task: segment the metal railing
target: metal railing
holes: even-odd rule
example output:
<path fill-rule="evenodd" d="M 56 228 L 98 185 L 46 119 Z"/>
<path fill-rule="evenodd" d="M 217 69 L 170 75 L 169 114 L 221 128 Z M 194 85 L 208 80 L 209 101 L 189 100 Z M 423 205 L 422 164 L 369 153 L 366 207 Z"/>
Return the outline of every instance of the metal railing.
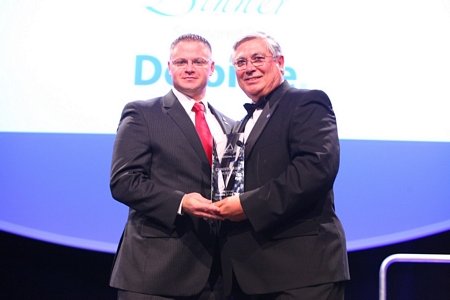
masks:
<path fill-rule="evenodd" d="M 404 263 L 450 263 L 450 255 L 442 254 L 394 254 L 387 257 L 382 263 L 380 267 L 379 276 L 379 300 L 387 300 L 387 270 L 389 266 L 393 263 L 399 262 Z"/>

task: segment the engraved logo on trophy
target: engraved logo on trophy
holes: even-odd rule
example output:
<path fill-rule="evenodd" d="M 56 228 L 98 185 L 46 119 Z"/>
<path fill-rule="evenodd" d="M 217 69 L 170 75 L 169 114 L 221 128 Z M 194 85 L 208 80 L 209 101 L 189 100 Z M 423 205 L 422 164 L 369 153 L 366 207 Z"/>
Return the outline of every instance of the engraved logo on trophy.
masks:
<path fill-rule="evenodd" d="M 213 150 L 212 173 L 212 193 L 211 198 L 213 202 L 221 200 L 227 197 L 239 194 L 244 192 L 244 133 L 232 133 L 230 134 L 224 134 L 221 139 L 214 142 Z"/>

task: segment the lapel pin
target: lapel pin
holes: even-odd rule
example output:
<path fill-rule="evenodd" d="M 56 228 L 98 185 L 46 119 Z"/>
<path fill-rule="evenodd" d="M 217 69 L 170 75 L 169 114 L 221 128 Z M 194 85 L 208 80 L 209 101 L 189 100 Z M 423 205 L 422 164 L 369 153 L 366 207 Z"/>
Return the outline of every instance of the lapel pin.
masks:
<path fill-rule="evenodd" d="M 270 116 L 270 114 L 271 113 L 267 114 L 266 118 L 269 118 Z"/>

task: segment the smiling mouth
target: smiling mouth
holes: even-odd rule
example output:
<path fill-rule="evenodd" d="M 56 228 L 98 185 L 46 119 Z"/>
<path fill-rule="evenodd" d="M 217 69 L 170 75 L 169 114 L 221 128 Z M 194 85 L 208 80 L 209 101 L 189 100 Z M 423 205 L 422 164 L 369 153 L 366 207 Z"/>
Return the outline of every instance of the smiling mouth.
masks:
<path fill-rule="evenodd" d="M 250 78 L 246 78 L 245 81 L 251 81 L 249 82 L 254 81 L 255 81 L 261 78 L 262 77 L 252 77 Z"/>

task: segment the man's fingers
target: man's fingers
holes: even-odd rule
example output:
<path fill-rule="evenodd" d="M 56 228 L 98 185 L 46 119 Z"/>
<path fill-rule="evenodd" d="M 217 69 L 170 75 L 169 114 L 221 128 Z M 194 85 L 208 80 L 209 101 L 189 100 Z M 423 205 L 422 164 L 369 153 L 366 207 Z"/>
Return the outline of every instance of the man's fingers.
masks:
<path fill-rule="evenodd" d="M 207 199 L 203 197 L 197 193 L 189 193 L 191 194 L 186 194 L 183 200 L 183 211 L 192 215 L 196 217 L 199 217 L 211 219 L 223 220 L 223 217 L 219 215 L 220 211 L 220 208 L 212 203 L 212 201 Z"/>
<path fill-rule="evenodd" d="M 220 200 L 222 201 L 213 202 L 214 205 L 220 208 L 222 206 L 226 203 L 225 202 L 224 200 Z"/>

